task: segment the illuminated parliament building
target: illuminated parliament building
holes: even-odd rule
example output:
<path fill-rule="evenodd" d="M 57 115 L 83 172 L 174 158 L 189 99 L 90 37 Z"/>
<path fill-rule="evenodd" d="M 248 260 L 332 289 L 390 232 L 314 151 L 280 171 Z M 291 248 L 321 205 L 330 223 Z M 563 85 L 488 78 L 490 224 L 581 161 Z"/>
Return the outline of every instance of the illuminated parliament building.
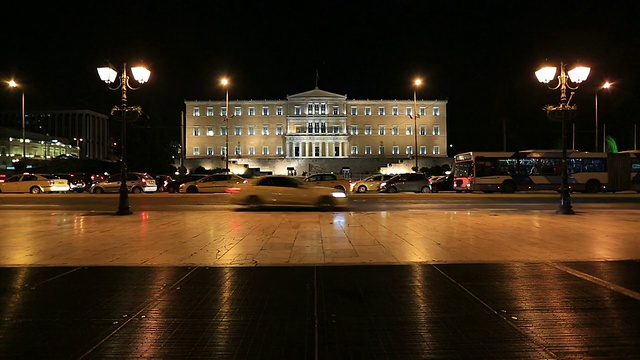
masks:
<path fill-rule="evenodd" d="M 224 169 L 228 160 L 230 171 L 241 174 L 251 169 L 264 173 L 281 174 L 296 174 L 325 172 L 363 174 L 382 172 L 398 173 L 409 172 L 417 164 L 414 156 L 418 156 L 418 166 L 422 168 L 447 163 L 447 153 L 446 100 L 348 100 L 346 95 L 336 94 L 316 88 L 312 90 L 289 96 L 284 100 L 239 100 L 229 101 L 227 110 L 225 100 L 215 101 L 195 101 L 185 100 L 184 147 L 183 156 L 184 166 L 190 171 L 199 166 L 209 169 Z"/>

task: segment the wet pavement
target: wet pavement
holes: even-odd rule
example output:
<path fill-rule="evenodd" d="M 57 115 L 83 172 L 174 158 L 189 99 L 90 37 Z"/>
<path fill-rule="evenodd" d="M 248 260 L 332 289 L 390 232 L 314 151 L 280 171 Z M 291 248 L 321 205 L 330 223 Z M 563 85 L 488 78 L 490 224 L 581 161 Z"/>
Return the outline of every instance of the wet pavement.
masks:
<path fill-rule="evenodd" d="M 191 216 L 150 211 L 122 217 L 76 212 L 29 211 L 2 225 L 7 235 L 0 238 L 0 353 L 2 358 L 121 359 L 131 358 L 220 359 L 554 359 L 640 359 L 640 226 L 637 221 L 640 210 L 591 212 L 569 217 L 534 211 L 529 213 L 485 210 L 457 212 L 378 212 L 372 213 L 258 212 L 205 211 Z"/>

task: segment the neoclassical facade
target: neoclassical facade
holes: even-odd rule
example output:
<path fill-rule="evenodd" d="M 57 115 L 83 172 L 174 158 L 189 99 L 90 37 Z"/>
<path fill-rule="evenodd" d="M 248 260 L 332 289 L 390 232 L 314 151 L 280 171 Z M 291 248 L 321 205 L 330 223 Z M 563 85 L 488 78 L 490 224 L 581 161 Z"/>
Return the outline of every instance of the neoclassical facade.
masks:
<path fill-rule="evenodd" d="M 446 100 L 349 100 L 346 95 L 335 94 L 316 88 L 306 92 L 287 96 L 287 100 L 241 100 L 229 101 L 229 110 L 225 101 L 185 101 L 186 109 L 184 136 L 185 167 L 192 169 L 198 166 L 203 166 L 208 169 L 225 167 L 226 145 L 228 141 L 230 170 L 239 173 L 248 168 L 276 174 L 325 171 L 338 172 L 347 169 L 354 173 L 371 173 L 394 164 L 398 172 L 410 171 L 418 155 L 419 167 L 436 165 L 447 161 Z M 228 110 L 229 114 L 228 124 L 224 120 Z"/>

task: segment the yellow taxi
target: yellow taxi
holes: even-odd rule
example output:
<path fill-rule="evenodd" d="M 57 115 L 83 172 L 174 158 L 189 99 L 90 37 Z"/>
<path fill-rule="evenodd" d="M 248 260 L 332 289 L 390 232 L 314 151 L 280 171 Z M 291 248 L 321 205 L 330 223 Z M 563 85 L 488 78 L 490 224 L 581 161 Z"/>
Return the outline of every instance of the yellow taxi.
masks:
<path fill-rule="evenodd" d="M 7 193 L 30 193 L 35 194 L 51 192 L 67 192 L 71 189 L 68 180 L 64 179 L 57 179 L 54 175 L 25 173 L 23 174 L 14 175 L 5 179 L 5 181 L 0 183 L 0 192 Z"/>

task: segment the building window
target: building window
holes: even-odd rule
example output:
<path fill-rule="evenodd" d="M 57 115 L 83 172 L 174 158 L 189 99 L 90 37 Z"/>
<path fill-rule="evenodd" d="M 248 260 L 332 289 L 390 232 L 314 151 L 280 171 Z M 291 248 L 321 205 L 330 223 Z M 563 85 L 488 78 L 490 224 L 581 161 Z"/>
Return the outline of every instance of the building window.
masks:
<path fill-rule="evenodd" d="M 242 114 L 241 107 L 235 107 L 234 110 L 234 116 L 241 116 Z"/>
<path fill-rule="evenodd" d="M 411 125 L 407 125 L 406 128 L 406 135 L 411 135 L 415 134 L 413 132 L 413 126 Z"/>
<path fill-rule="evenodd" d="M 433 149 L 433 154 L 435 155 L 439 155 L 440 153 L 439 146 L 434 146 Z"/>
<path fill-rule="evenodd" d="M 227 148 L 224 146 L 222 146 L 221 149 L 221 155 L 227 155 Z"/>
<path fill-rule="evenodd" d="M 351 108 L 351 115 L 357 115 L 357 107 L 353 106 Z"/>
<path fill-rule="evenodd" d="M 200 108 L 198 107 L 194 107 L 193 110 L 193 116 L 195 117 L 199 117 L 200 115 Z"/>
<path fill-rule="evenodd" d="M 214 151 L 213 147 L 208 146 L 206 152 L 207 150 L 207 155 L 214 155 Z"/>
<path fill-rule="evenodd" d="M 385 125 L 379 125 L 379 127 L 378 134 L 381 135 L 386 135 L 386 130 Z"/>
<path fill-rule="evenodd" d="M 276 146 L 276 153 L 277 155 L 281 155 L 283 154 L 283 150 L 282 146 Z"/>
<path fill-rule="evenodd" d="M 399 129 L 398 125 L 392 125 L 392 135 L 399 135 Z"/>
<path fill-rule="evenodd" d="M 426 114 L 426 108 L 424 107 L 420 107 L 419 111 L 419 115 L 421 116 L 425 116 Z"/>
<path fill-rule="evenodd" d="M 364 112 L 365 110 L 365 114 L 366 116 L 370 116 L 372 115 L 371 111 L 371 107 L 366 106 Z"/>
<path fill-rule="evenodd" d="M 410 116 L 413 115 L 412 107 L 406 107 L 406 115 Z"/>
<path fill-rule="evenodd" d="M 433 107 L 433 116 L 440 116 L 439 107 Z"/>
<path fill-rule="evenodd" d="M 242 155 L 241 150 L 241 146 L 239 145 L 238 144 L 235 148 L 235 155 Z"/>
<path fill-rule="evenodd" d="M 284 126 L 281 124 L 277 124 L 276 127 L 276 135 L 283 135 L 284 133 Z M 268 131 L 268 128 L 267 129 Z"/>
<path fill-rule="evenodd" d="M 378 115 L 385 115 L 385 108 L 383 107 L 379 107 L 378 111 Z"/>
<path fill-rule="evenodd" d="M 193 150 L 193 155 L 200 155 L 200 152 L 199 147 L 194 147 Z"/>
<path fill-rule="evenodd" d="M 426 125 L 420 125 L 419 131 L 419 135 L 422 135 L 423 136 L 427 134 L 427 129 Z"/>
<path fill-rule="evenodd" d="M 365 146 L 365 153 L 366 155 L 370 155 L 372 154 L 372 150 L 371 146 Z"/>
<path fill-rule="evenodd" d="M 295 133 L 304 133 L 304 126 L 300 125 L 295 125 Z"/>
<path fill-rule="evenodd" d="M 241 135 L 242 135 L 242 130 L 241 126 L 235 126 L 234 129 L 234 135 L 238 136 Z"/>
<path fill-rule="evenodd" d="M 356 146 L 351 146 L 351 155 L 357 155 L 358 153 L 358 147 Z"/>
<path fill-rule="evenodd" d="M 193 131 L 193 136 L 195 137 L 200 136 L 200 127 L 198 126 L 194 126 Z"/>
<path fill-rule="evenodd" d="M 263 125 L 262 130 L 262 135 L 269 135 L 269 125 Z"/>
<path fill-rule="evenodd" d="M 356 125 L 351 125 L 350 128 L 350 134 L 353 135 L 357 135 L 358 133 L 358 126 Z"/>
<path fill-rule="evenodd" d="M 384 146 L 379 146 L 379 149 L 378 154 L 380 155 L 384 155 L 385 150 Z"/>
<path fill-rule="evenodd" d="M 433 130 L 432 134 L 435 135 L 440 135 L 440 132 L 439 125 L 433 125 Z"/>
<path fill-rule="evenodd" d="M 309 115 L 313 113 L 313 104 L 308 104 L 307 107 L 307 115 Z"/>
<path fill-rule="evenodd" d="M 267 146 L 263 146 L 262 151 L 262 155 L 269 155 L 269 147 Z"/>
<path fill-rule="evenodd" d="M 255 148 L 254 146 L 250 146 L 249 149 L 249 155 L 255 155 Z"/>
<path fill-rule="evenodd" d="M 254 125 L 250 125 L 249 127 L 248 125 L 248 135 L 252 136 L 255 135 L 255 127 Z"/>
<path fill-rule="evenodd" d="M 427 147 L 425 146 L 420 146 L 420 154 L 422 155 L 426 155 L 427 153 Z"/>
<path fill-rule="evenodd" d="M 294 109 L 294 115 L 301 115 L 301 106 L 295 106 Z"/>
<path fill-rule="evenodd" d="M 399 114 L 399 108 L 397 106 L 393 106 L 395 107 L 392 107 L 392 115 L 394 116 L 398 116 Z"/>
<path fill-rule="evenodd" d="M 214 136 L 215 132 L 214 134 L 214 126 L 212 125 L 208 125 L 207 128 L 206 132 L 206 136 Z"/>
<path fill-rule="evenodd" d="M 221 116 L 227 116 L 227 108 L 225 107 L 221 107 Z"/>
<path fill-rule="evenodd" d="M 283 115 L 283 108 L 282 106 L 278 106 L 276 109 L 276 115 L 281 116 Z"/>
<path fill-rule="evenodd" d="M 340 133 L 340 126 L 338 125 L 333 125 L 332 128 L 333 133 L 337 134 Z"/>
<path fill-rule="evenodd" d="M 411 146 L 407 146 L 406 149 L 406 154 L 408 155 L 412 155 L 413 153 L 413 147 Z"/>
<path fill-rule="evenodd" d="M 337 106 L 333 106 L 333 115 L 339 115 L 339 107 Z"/>
<path fill-rule="evenodd" d="M 212 106 L 208 106 L 206 112 L 207 110 L 207 116 L 214 116 L 214 111 Z"/>
<path fill-rule="evenodd" d="M 248 111 L 248 115 L 251 116 L 255 116 L 255 108 L 253 107 L 249 107 Z"/>
<path fill-rule="evenodd" d="M 400 154 L 399 147 L 400 146 L 393 146 L 392 149 L 392 154 L 395 155 L 396 155 Z"/>
<path fill-rule="evenodd" d="M 220 135 L 222 136 L 226 136 L 227 134 L 227 126 L 221 126 L 220 131 Z"/>
<path fill-rule="evenodd" d="M 372 125 L 364 125 L 364 134 L 367 135 L 372 135 Z"/>
<path fill-rule="evenodd" d="M 326 115 L 327 112 L 327 108 L 326 104 L 322 103 L 321 105 L 320 103 L 320 114 L 322 115 Z"/>
<path fill-rule="evenodd" d="M 262 115 L 264 116 L 268 116 L 269 114 L 269 107 L 266 106 L 262 108 Z"/>
<path fill-rule="evenodd" d="M 314 104 L 314 114 L 320 114 L 320 109 L 319 104 Z"/>

